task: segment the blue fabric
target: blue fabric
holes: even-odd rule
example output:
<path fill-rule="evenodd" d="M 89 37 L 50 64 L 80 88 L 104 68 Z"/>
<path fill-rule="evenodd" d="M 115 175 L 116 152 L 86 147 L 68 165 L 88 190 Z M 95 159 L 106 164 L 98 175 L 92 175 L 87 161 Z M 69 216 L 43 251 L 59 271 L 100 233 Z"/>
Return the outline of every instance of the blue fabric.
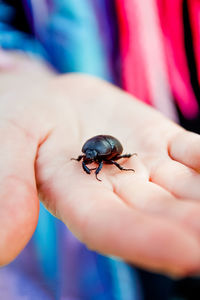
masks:
<path fill-rule="evenodd" d="M 45 47 L 50 55 L 51 63 L 61 72 L 81 72 L 91 74 L 110 80 L 112 80 L 110 71 L 107 62 L 108 58 L 105 52 L 100 39 L 99 38 L 99 29 L 94 14 L 93 7 L 91 6 L 89 1 L 81 1 L 83 0 L 76 1 L 72 0 L 64 1 L 60 0 L 55 3 L 54 8 L 54 12 L 46 21 L 46 28 L 39 37 Z"/>

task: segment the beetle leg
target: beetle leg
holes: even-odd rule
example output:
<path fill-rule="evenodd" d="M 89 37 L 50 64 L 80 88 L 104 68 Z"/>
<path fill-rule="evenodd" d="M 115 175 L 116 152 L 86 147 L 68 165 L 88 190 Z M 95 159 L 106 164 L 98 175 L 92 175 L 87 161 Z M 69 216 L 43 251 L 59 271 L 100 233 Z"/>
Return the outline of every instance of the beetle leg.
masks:
<path fill-rule="evenodd" d="M 130 171 L 136 172 L 135 171 L 134 169 L 128 169 L 123 167 L 119 164 L 116 162 L 112 160 L 109 161 L 121 170 Z"/>
<path fill-rule="evenodd" d="M 92 173 L 91 172 L 89 168 L 87 167 L 85 162 L 83 160 L 82 164 L 83 170 L 88 174 Z"/>
<path fill-rule="evenodd" d="M 134 154 L 126 154 L 117 156 L 114 158 L 111 159 L 113 160 L 117 160 L 123 158 L 129 158 L 135 155 L 136 157 L 137 155 L 137 153 L 132 153 Z"/>
<path fill-rule="evenodd" d="M 71 160 L 74 160 L 79 161 L 85 156 L 83 155 L 79 155 L 78 158 L 71 158 Z"/>
<path fill-rule="evenodd" d="M 95 172 L 96 178 L 97 180 L 101 181 L 97 176 L 100 171 L 101 170 L 103 165 L 103 161 L 99 162 L 99 165 Z"/>

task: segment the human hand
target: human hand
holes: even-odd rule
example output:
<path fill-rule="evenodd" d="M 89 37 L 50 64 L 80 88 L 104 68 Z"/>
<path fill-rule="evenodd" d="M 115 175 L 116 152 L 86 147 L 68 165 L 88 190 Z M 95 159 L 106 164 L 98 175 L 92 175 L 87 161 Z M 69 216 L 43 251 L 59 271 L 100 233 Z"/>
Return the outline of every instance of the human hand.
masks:
<path fill-rule="evenodd" d="M 37 188 L 46 207 L 66 224 L 89 248 L 105 254 L 118 256 L 136 265 L 173 275 L 186 275 L 200 270 L 200 206 L 198 202 L 200 197 L 198 188 L 200 179 L 198 171 L 200 163 L 198 150 L 200 142 L 199 136 L 184 130 L 155 111 L 119 90 L 102 81 L 81 75 L 67 75 L 51 81 L 51 85 L 43 95 L 35 93 L 27 100 L 23 93 L 13 104 L 13 99 L 1 102 L 0 110 L 2 114 L 0 136 L 4 142 L 0 150 L 2 158 L 0 176 L 1 213 L 0 224 L 1 232 L 0 253 L 1 263 L 5 263 L 14 258 L 31 237 L 37 222 L 38 210 Z M 104 165 L 99 176 L 103 182 L 98 182 L 93 174 L 88 175 L 82 171 L 81 163 L 69 160 L 79 155 L 83 143 L 89 138 L 98 134 L 111 134 L 122 142 L 125 152 L 137 152 L 138 156 L 119 162 L 125 167 L 136 169 L 135 173 L 122 171 L 111 165 Z"/>

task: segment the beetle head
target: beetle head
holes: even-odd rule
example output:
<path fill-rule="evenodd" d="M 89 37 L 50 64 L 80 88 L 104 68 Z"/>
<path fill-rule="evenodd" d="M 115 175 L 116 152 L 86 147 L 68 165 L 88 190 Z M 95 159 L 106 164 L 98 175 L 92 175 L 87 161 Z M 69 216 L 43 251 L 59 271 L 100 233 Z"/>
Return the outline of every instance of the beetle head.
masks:
<path fill-rule="evenodd" d="M 87 149 L 85 153 L 85 155 L 86 159 L 90 160 L 94 160 L 97 156 L 97 152 L 98 151 L 94 150 Z"/>

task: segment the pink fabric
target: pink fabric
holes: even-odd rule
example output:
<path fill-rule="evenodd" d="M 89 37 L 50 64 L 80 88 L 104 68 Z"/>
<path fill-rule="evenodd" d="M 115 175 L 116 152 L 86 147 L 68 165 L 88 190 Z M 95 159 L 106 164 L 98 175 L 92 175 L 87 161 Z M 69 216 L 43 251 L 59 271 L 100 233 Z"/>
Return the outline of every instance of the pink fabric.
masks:
<path fill-rule="evenodd" d="M 160 14 L 160 18 L 163 31 L 163 40 L 166 50 L 166 54 L 168 66 L 169 74 L 170 81 L 173 93 L 180 109 L 182 111 L 183 115 L 189 118 L 192 118 L 196 116 L 198 112 L 198 105 L 191 86 L 189 73 L 186 56 L 184 44 L 184 32 L 182 10 L 182 0 L 157 0 L 158 5 Z"/>
<path fill-rule="evenodd" d="M 193 1 L 188 1 L 189 12 L 190 16 L 190 20 L 192 28 L 193 41 L 195 56 L 197 68 L 199 85 L 200 83 L 200 1 L 198 0 L 191 0 Z"/>
<path fill-rule="evenodd" d="M 122 72 L 123 76 L 124 88 L 129 92 L 143 101 L 152 104 L 168 115 L 173 115 L 172 97 L 174 97 L 180 109 L 185 117 L 192 118 L 196 116 L 198 112 L 198 105 L 191 86 L 184 45 L 184 38 L 182 12 L 182 0 L 124 0 L 116 0 L 119 18 L 121 38 L 121 53 L 123 69 Z M 167 114 L 166 109 L 170 111 Z"/>
<path fill-rule="evenodd" d="M 124 87 L 126 90 L 145 102 L 150 104 L 151 103 L 149 95 L 149 91 L 147 75 L 145 72 L 145 66 L 142 55 L 141 46 L 142 48 L 141 42 L 142 43 L 140 36 L 140 31 L 138 27 L 138 17 L 135 13 L 135 5 L 134 1 L 124 0 L 125 1 L 117 0 L 118 12 L 120 27 L 121 46 L 122 66 L 122 76 Z"/>

